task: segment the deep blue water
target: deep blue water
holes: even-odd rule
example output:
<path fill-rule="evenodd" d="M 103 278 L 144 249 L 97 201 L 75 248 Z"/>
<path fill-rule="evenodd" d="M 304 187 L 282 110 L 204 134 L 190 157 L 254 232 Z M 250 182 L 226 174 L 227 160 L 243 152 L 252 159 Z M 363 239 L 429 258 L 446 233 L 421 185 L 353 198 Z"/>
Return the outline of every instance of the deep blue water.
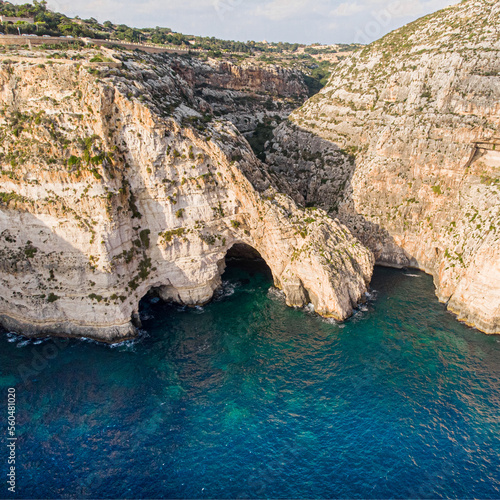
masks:
<path fill-rule="evenodd" d="M 16 496 L 8 493 L 5 482 L 0 489 L 0 497 L 11 498 L 390 498 L 500 498 L 500 336 L 488 336 L 457 322 L 435 298 L 431 278 L 422 273 L 376 269 L 369 301 L 345 324 L 331 323 L 307 311 L 287 308 L 280 294 L 272 288 L 269 276 L 253 265 L 232 265 L 225 274 L 224 294 L 202 309 L 189 309 L 143 300 L 144 335 L 139 340 L 112 348 L 89 341 L 26 341 L 5 333 L 0 336 L 0 388 L 5 402 L 8 386 L 17 387 L 18 459 Z M 3 479 L 6 464 L 0 453 Z"/>

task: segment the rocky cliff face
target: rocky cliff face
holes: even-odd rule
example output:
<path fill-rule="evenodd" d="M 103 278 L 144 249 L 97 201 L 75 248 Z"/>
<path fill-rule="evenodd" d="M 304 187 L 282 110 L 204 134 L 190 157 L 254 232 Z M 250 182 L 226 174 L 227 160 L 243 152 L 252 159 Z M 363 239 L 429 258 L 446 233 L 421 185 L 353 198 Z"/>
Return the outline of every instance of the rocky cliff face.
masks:
<path fill-rule="evenodd" d="M 327 86 L 292 115 L 289 122 L 281 125 L 267 151 L 267 160 L 281 185 L 298 203 L 320 206 L 341 219 L 374 253 L 378 262 L 385 265 L 418 267 L 433 275 L 438 295 L 459 318 L 488 333 L 500 333 L 500 36 L 500 4 L 489 0 L 467 1 L 421 19 L 390 34 L 340 63 Z"/>
<path fill-rule="evenodd" d="M 63 54 L 23 53 L 3 63 L 0 70 L 1 166 L 0 191 L 0 322 L 6 327 L 29 335 L 51 334 L 85 336 L 110 342 L 134 336 L 139 300 L 153 288 L 165 299 L 193 306 L 209 301 L 220 282 L 227 251 L 235 245 L 248 245 L 259 252 L 271 269 L 276 286 L 282 289 L 289 305 L 302 306 L 312 301 L 318 313 L 344 320 L 363 297 L 372 274 L 373 256 L 342 224 L 329 218 L 323 210 L 300 210 L 290 198 L 277 192 L 266 170 L 236 128 L 225 120 L 215 119 L 194 88 L 176 68 L 176 58 L 150 55 L 123 56 L 104 49 L 103 53 L 88 50 Z M 96 58 L 116 58 L 110 63 L 88 62 Z"/>
<path fill-rule="evenodd" d="M 230 121 L 247 137 L 251 137 L 259 125 L 279 121 L 287 118 L 297 108 L 305 102 L 308 96 L 308 90 L 301 71 L 285 69 L 279 66 L 260 63 L 254 60 L 244 61 L 237 64 L 228 60 L 209 59 L 205 61 L 189 57 L 176 57 L 171 59 L 171 67 L 191 88 L 201 108 Z"/>

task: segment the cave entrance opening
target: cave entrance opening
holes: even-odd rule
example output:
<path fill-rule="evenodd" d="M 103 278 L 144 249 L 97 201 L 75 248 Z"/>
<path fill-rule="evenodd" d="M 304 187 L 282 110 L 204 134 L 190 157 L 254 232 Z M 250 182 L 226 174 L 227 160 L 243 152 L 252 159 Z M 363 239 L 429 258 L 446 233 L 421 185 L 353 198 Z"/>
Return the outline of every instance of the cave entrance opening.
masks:
<path fill-rule="evenodd" d="M 242 293 L 266 293 L 273 285 L 273 278 L 272 271 L 258 251 L 251 246 L 244 243 L 235 243 L 227 252 L 224 258 L 223 271 L 221 278 L 222 284 L 212 297 L 217 300 L 231 296 L 236 293 L 236 297 Z M 133 319 L 135 326 L 141 327 L 143 322 L 155 317 L 159 317 L 168 315 L 179 310 L 179 303 L 173 298 L 166 300 L 164 286 L 151 287 L 141 300 L 139 304 L 139 313 Z"/>
<path fill-rule="evenodd" d="M 273 279 L 272 271 L 258 251 L 250 245 L 243 243 L 235 243 L 227 252 L 225 258 L 225 269 L 222 278 L 223 285 L 228 281 L 242 281 L 246 283 L 256 278 L 259 283 L 272 285 Z"/>

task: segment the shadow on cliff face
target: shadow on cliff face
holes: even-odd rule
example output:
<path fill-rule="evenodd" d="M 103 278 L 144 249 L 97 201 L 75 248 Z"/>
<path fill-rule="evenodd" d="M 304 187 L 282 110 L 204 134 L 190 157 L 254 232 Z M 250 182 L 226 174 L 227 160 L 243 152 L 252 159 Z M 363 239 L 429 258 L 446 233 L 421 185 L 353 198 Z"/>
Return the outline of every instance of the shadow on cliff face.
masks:
<path fill-rule="evenodd" d="M 0 324 L 8 330 L 27 336 L 43 336 L 50 335 L 67 337 L 78 336 L 99 337 L 106 342 L 112 337 L 129 337 L 133 332 L 119 316 L 108 315 L 110 308 L 106 292 L 110 289 L 109 274 L 99 271 L 95 263 L 72 242 L 70 238 L 83 237 L 70 226 L 68 230 L 68 238 L 63 238 L 43 221 L 43 214 L 37 216 L 22 208 L 9 208 L 4 203 L 0 210 L 0 274 L 3 278 L 0 289 Z M 88 233 L 89 240 L 92 235 Z"/>
<path fill-rule="evenodd" d="M 222 265 L 221 284 L 215 292 L 210 302 L 223 300 L 234 293 L 235 286 L 236 287 L 249 285 L 251 280 L 256 278 L 267 286 L 271 286 L 273 282 L 273 276 L 270 268 L 257 250 L 245 243 L 235 243 L 227 252 Z M 159 302 L 167 303 L 181 307 L 185 307 L 177 301 L 170 299 L 165 299 L 162 291 L 162 287 L 152 287 L 146 295 L 141 300 L 139 306 L 139 312 L 141 319 L 149 319 L 149 314 L 150 304 L 155 304 Z"/>
<path fill-rule="evenodd" d="M 352 181 L 356 171 L 356 157 L 352 152 L 342 149 L 339 145 L 325 139 L 287 120 L 274 131 L 274 139 L 266 145 L 265 162 L 269 168 L 274 182 L 279 190 L 291 196 L 299 206 L 312 208 L 317 207 L 324 209 L 333 218 L 338 218 L 367 247 L 375 254 L 376 264 L 391 267 L 418 267 L 418 262 L 396 244 L 394 239 L 387 230 L 367 218 L 357 210 L 354 202 Z"/>

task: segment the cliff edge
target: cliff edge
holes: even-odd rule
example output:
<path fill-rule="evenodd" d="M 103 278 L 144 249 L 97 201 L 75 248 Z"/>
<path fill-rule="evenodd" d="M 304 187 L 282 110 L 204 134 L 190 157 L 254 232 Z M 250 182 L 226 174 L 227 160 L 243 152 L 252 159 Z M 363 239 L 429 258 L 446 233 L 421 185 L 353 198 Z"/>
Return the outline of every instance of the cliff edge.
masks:
<path fill-rule="evenodd" d="M 135 54 L 108 50 L 85 49 L 60 53 L 52 51 L 22 51 L 3 62 L 0 69 L 0 164 L 0 323 L 7 328 L 29 336 L 40 335 L 86 336 L 113 343 L 136 335 L 139 300 L 153 288 L 165 299 L 188 305 L 206 304 L 220 284 L 228 250 L 244 244 L 259 252 L 272 271 L 275 285 L 284 291 L 289 305 L 302 306 L 312 301 L 318 314 L 345 320 L 365 294 L 372 272 L 374 257 L 339 221 L 333 220 L 322 210 L 300 210 L 290 197 L 278 193 L 264 165 L 256 158 L 246 140 L 230 122 L 213 117 L 207 104 L 175 68 L 175 58 L 164 55 Z"/>
<path fill-rule="evenodd" d="M 277 128 L 267 150 L 267 161 L 284 191 L 288 192 L 299 204 L 320 206 L 343 221 L 358 238 L 373 251 L 379 264 L 398 267 L 417 267 L 433 275 L 438 297 L 462 320 L 488 333 L 500 333 L 500 3 L 489 0 L 468 0 L 420 19 L 389 34 L 339 63 L 326 87 L 290 116 L 290 120 Z"/>

